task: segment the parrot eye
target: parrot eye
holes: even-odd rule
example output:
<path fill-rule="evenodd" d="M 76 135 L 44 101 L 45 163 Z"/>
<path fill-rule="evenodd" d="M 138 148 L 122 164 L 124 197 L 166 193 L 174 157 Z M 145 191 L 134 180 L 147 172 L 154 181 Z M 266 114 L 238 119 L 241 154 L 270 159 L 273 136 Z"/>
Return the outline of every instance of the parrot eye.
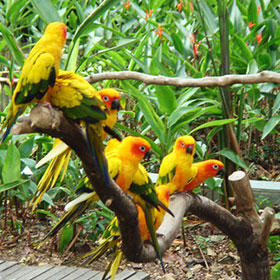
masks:
<path fill-rule="evenodd" d="M 182 142 L 180 143 L 182 148 L 186 148 L 184 147 L 186 146 L 184 142 Z"/>
<path fill-rule="evenodd" d="M 139 149 L 141 152 L 145 152 L 146 151 L 146 147 L 144 146 L 140 146 Z"/>
<path fill-rule="evenodd" d="M 104 102 L 108 102 L 109 101 L 109 97 L 107 96 L 103 96 L 102 98 Z"/>
<path fill-rule="evenodd" d="M 213 167 L 213 169 L 217 170 L 219 167 L 217 164 L 215 164 L 211 167 Z"/>

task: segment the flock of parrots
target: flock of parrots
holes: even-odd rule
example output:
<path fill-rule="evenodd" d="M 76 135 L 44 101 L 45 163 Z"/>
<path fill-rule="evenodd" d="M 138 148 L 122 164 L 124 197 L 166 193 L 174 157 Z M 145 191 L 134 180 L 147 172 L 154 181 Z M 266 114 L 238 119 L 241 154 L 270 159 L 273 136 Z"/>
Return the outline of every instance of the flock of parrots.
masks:
<path fill-rule="evenodd" d="M 26 59 L 22 69 L 21 74 L 13 94 L 7 117 L 1 128 L 6 130 L 2 137 L 2 143 L 6 138 L 19 115 L 23 113 L 28 105 L 35 103 L 41 103 L 58 108 L 62 111 L 65 117 L 73 121 L 73 125 L 79 124 L 85 131 L 87 137 L 89 149 L 98 170 L 107 182 L 111 177 L 122 190 L 130 195 L 137 206 L 140 231 L 143 242 L 151 237 L 154 248 L 164 270 L 161 253 L 159 248 L 156 231 L 161 224 L 166 213 L 175 216 L 168 208 L 170 195 L 177 191 L 182 192 L 188 191 L 190 192 L 208 178 L 222 173 L 224 164 L 217 160 L 207 160 L 193 164 L 193 159 L 195 152 L 195 141 L 193 137 L 188 135 L 178 137 L 175 142 L 171 153 L 164 157 L 160 166 L 158 178 L 154 186 L 147 171 L 141 163 L 144 157 L 151 149 L 149 142 L 143 138 L 131 136 L 121 139 L 112 129 L 117 120 L 117 116 L 120 105 L 120 93 L 112 88 L 107 88 L 97 91 L 81 76 L 71 71 L 66 71 L 59 69 L 60 60 L 66 40 L 67 27 L 61 22 L 53 22 L 48 25 L 42 37 L 35 45 Z M 36 165 L 39 167 L 47 162 L 51 161 L 40 181 L 30 205 L 34 211 L 45 192 L 54 186 L 60 175 L 62 181 L 67 169 L 72 150 L 61 140 L 55 138 L 52 150 Z M 115 217 L 108 226 L 99 240 L 96 249 L 79 258 L 85 258 L 91 263 L 110 249 L 115 248 L 114 253 L 115 255 L 104 274 L 110 273 L 113 279 L 122 258 L 121 237 L 118 228 L 118 221 Z M 79 196 L 65 206 L 65 214 L 43 239 L 54 236 L 68 221 L 73 222 L 76 218 L 81 216 L 91 203 L 100 199 L 86 176 L 78 186 L 76 192 Z M 113 138 L 108 141 L 104 150 L 103 141 L 109 133 Z M 108 169 L 102 155 L 103 150 L 107 159 Z"/>

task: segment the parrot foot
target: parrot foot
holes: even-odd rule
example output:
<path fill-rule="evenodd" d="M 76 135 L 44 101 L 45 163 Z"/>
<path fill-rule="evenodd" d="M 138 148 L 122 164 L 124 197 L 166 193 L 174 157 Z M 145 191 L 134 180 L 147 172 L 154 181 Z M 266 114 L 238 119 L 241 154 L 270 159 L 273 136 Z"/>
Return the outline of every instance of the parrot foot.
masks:
<path fill-rule="evenodd" d="M 40 104 L 44 107 L 48 108 L 50 112 L 51 116 L 53 120 L 52 129 L 55 129 L 56 127 L 56 122 L 55 111 L 51 103 L 47 101 L 43 102 Z"/>

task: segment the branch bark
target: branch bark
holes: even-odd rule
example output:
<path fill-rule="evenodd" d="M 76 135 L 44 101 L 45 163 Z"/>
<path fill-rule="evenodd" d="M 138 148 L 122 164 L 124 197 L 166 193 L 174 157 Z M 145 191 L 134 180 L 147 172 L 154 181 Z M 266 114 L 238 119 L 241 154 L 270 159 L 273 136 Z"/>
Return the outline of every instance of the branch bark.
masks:
<path fill-rule="evenodd" d="M 213 87 L 218 86 L 222 87 L 235 84 L 252 84 L 269 82 L 270 83 L 280 83 L 280 74 L 275 72 L 269 71 L 263 71 L 259 73 L 255 74 L 239 75 L 234 74 L 221 76 L 215 76 L 200 78 L 181 78 L 161 76 L 156 76 L 137 72 L 133 71 L 119 71 L 117 72 L 109 72 L 90 75 L 86 79 L 90 84 L 95 83 L 99 81 L 106 80 L 137 80 L 142 82 L 148 85 L 152 84 L 157 85 L 167 85 L 179 87 Z M 4 83 L 9 84 L 9 79 L 0 77 L 0 83 Z M 15 79 L 14 82 L 17 83 L 18 79 Z"/>
<path fill-rule="evenodd" d="M 222 87 L 234 84 L 251 84 L 268 82 L 273 83 L 280 83 L 280 74 L 270 71 L 263 71 L 257 74 L 239 75 L 230 75 L 209 77 L 199 78 L 196 79 L 192 78 L 182 78 L 161 76 L 157 76 L 130 71 L 120 71 L 118 72 L 109 72 L 97 74 L 90 75 L 85 79 L 90 83 L 94 83 L 103 80 L 137 80 L 142 82 L 148 85 L 152 84 L 157 85 L 167 85 L 179 87 L 211 87 L 220 86 Z"/>

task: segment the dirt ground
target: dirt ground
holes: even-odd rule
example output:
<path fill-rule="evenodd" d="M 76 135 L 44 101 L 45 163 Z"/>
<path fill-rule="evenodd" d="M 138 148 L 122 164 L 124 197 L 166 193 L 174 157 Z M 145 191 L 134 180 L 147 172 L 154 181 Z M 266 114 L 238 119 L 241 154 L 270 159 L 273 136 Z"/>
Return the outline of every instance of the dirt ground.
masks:
<path fill-rule="evenodd" d="M 194 215 L 190 217 L 192 221 L 188 220 L 185 223 L 185 246 L 181 232 L 177 237 L 168 251 L 164 254 L 163 259 L 166 270 L 166 274 L 162 273 L 160 265 L 157 261 L 150 263 L 140 264 L 129 262 L 124 259 L 121 264 L 120 270 L 127 268 L 128 269 L 138 271 L 144 271 L 151 275 L 151 279 L 175 280 L 188 279 L 211 279 L 216 280 L 221 279 L 225 280 L 230 279 L 241 279 L 241 271 L 239 263 L 239 258 L 232 242 L 218 230 L 214 228 L 208 223 L 199 223 Z M 25 221 L 24 231 L 21 235 L 14 231 L 6 232 L 2 231 L 0 234 L 1 238 L 0 243 L 0 260 L 11 260 L 18 261 L 27 265 L 41 265 L 47 263 L 49 264 L 60 265 L 66 261 L 75 259 L 75 257 L 84 253 L 95 246 L 91 241 L 83 244 L 78 241 L 73 248 L 75 249 L 61 255 L 55 252 L 55 238 L 47 242 L 39 249 L 34 249 L 33 244 L 37 241 L 41 240 L 49 228 L 46 222 L 41 222 L 29 216 Z M 79 260 L 67 265 L 89 267 L 95 270 L 104 271 L 110 260 L 110 256 L 101 259 L 91 265 L 83 265 Z"/>

